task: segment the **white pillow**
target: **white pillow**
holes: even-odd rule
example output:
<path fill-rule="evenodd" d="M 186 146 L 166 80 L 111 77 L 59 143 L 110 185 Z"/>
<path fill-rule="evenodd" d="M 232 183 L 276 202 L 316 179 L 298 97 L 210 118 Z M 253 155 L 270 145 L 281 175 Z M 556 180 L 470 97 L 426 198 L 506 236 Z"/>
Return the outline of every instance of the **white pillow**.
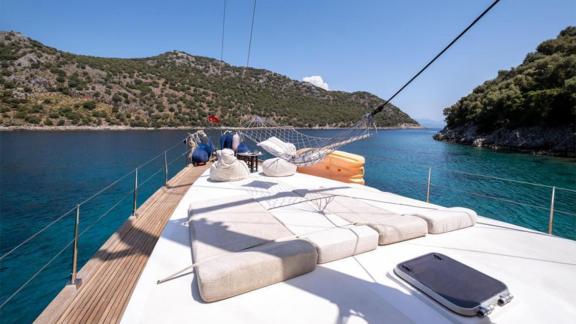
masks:
<path fill-rule="evenodd" d="M 290 176 L 296 173 L 297 166 L 287 161 L 280 158 L 272 158 L 265 160 L 262 164 L 262 169 L 264 174 L 271 177 L 281 177 Z"/>
<path fill-rule="evenodd" d="M 217 161 L 211 165 L 210 172 L 209 180 L 222 182 L 231 181 L 236 181 L 241 180 L 246 178 L 251 174 L 247 166 L 244 162 L 240 161 L 234 156 L 234 152 L 230 149 L 217 150 L 218 161 Z"/>
<path fill-rule="evenodd" d="M 238 147 L 241 142 L 240 134 L 236 133 L 233 135 L 232 142 L 232 150 L 235 151 L 236 151 Z"/>
<path fill-rule="evenodd" d="M 235 155 L 233 150 L 225 148 L 221 150 L 217 151 L 218 162 L 222 164 L 227 165 L 234 163 L 237 159 Z"/>
<path fill-rule="evenodd" d="M 275 156 L 280 157 L 289 158 L 294 156 L 296 152 L 296 148 L 294 144 L 286 142 L 284 142 L 276 137 L 272 136 L 266 140 L 259 143 L 257 145 L 262 148 L 269 153 Z"/>

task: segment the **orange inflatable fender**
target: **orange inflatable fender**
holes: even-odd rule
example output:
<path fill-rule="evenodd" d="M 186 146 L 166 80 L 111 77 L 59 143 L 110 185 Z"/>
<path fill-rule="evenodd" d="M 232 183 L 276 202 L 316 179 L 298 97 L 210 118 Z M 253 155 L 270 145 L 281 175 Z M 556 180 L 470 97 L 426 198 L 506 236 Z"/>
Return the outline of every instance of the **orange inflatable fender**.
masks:
<path fill-rule="evenodd" d="M 365 159 L 363 156 L 351 153 L 340 151 L 335 151 L 328 155 L 321 161 L 313 165 L 298 167 L 297 171 L 301 173 L 312 175 L 348 183 L 365 184 L 364 178 L 365 168 Z"/>

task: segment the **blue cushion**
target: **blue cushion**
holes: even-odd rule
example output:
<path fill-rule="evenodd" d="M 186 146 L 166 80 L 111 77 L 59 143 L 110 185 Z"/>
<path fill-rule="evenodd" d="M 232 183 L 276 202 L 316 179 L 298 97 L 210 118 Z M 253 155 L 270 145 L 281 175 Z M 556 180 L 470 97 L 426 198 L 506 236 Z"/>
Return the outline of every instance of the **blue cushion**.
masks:
<path fill-rule="evenodd" d="M 211 156 L 213 151 L 213 147 L 212 143 L 204 144 L 206 143 L 202 143 L 198 145 L 197 148 L 206 151 L 209 156 Z"/>
<path fill-rule="evenodd" d="M 195 148 L 192 154 L 192 162 L 195 163 L 206 163 L 209 159 L 210 155 L 208 152 L 208 146 L 205 144 L 200 144 L 199 146 Z"/>
<path fill-rule="evenodd" d="M 250 151 L 249 147 L 244 143 L 240 143 L 237 148 L 236 153 L 245 153 Z"/>
<path fill-rule="evenodd" d="M 223 149 L 225 148 L 232 149 L 233 134 L 229 132 L 222 135 L 221 134 L 220 141 L 220 148 Z"/>

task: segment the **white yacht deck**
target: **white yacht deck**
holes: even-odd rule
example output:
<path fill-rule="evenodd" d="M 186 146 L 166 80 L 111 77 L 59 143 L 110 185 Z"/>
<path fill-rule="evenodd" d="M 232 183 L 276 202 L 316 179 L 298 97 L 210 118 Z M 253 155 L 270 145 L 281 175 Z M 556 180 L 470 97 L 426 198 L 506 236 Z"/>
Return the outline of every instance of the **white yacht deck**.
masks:
<path fill-rule="evenodd" d="M 185 194 L 166 225 L 138 282 L 122 319 L 124 323 L 401 323 L 489 322 L 510 323 L 572 323 L 576 315 L 576 304 L 572 301 L 576 295 L 576 242 L 551 236 L 480 216 L 475 226 L 443 234 L 430 234 L 424 237 L 379 247 L 373 251 L 317 266 L 314 271 L 292 279 L 221 301 L 206 303 L 200 299 L 194 278 L 187 220 L 189 207 L 196 202 L 238 195 L 255 199 L 272 213 L 302 213 L 301 198 L 292 196 L 292 189 L 325 188 L 337 188 L 347 194 L 400 213 L 413 208 L 435 206 L 368 187 L 346 184 L 326 179 L 300 174 L 285 178 L 270 178 L 257 173 L 243 181 L 227 183 L 209 182 L 207 170 Z M 514 299 L 509 305 L 497 307 L 488 318 L 465 317 L 454 314 L 410 286 L 395 275 L 393 269 L 398 263 L 430 252 L 440 252 L 477 269 L 506 283 Z M 175 274 L 174 278 L 158 285 L 157 281 Z M 272 198 L 266 198 L 266 192 L 274 194 Z M 282 196 L 282 190 L 291 193 Z"/>

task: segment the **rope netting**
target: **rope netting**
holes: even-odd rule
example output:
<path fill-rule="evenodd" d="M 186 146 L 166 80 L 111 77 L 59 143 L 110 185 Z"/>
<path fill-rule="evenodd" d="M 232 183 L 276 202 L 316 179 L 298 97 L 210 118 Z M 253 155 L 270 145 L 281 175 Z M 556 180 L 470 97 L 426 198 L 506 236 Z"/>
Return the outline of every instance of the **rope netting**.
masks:
<path fill-rule="evenodd" d="M 245 126 L 239 132 L 241 136 L 258 144 L 275 137 L 288 146 L 293 145 L 295 150 L 286 149 L 280 152 L 267 150 L 271 154 L 294 164 L 301 166 L 314 164 L 321 161 L 325 157 L 339 148 L 350 143 L 368 138 L 375 132 L 376 128 L 372 114 L 366 114 L 357 122 L 349 128 L 339 130 L 337 135 L 332 137 L 322 137 L 312 136 L 304 133 L 291 126 L 278 126 L 272 121 L 256 116 L 250 119 Z M 266 150 L 266 146 L 260 146 Z"/>
<path fill-rule="evenodd" d="M 391 96 L 372 111 L 364 116 L 350 128 L 340 131 L 337 136 L 327 138 L 311 136 L 303 133 L 290 126 L 278 126 L 272 125 L 263 118 L 257 117 L 250 119 L 246 126 L 239 132 L 243 137 L 252 141 L 273 155 L 297 165 L 310 165 L 320 161 L 329 154 L 344 145 L 367 138 L 373 134 L 376 128 L 373 117 L 384 110 L 385 106 L 389 103 L 426 70 L 464 35 L 490 11 L 501 0 L 494 0 L 488 7 L 414 75 L 406 82 Z M 251 24 L 246 65 L 242 72 L 242 77 L 249 65 L 252 43 L 257 0 L 254 0 L 251 20 Z M 224 7 L 221 49 L 220 58 L 223 59 L 226 4 L 225 0 Z M 271 146 L 262 145 L 265 141 L 270 142 Z M 193 143 L 200 139 L 194 138 Z"/>

